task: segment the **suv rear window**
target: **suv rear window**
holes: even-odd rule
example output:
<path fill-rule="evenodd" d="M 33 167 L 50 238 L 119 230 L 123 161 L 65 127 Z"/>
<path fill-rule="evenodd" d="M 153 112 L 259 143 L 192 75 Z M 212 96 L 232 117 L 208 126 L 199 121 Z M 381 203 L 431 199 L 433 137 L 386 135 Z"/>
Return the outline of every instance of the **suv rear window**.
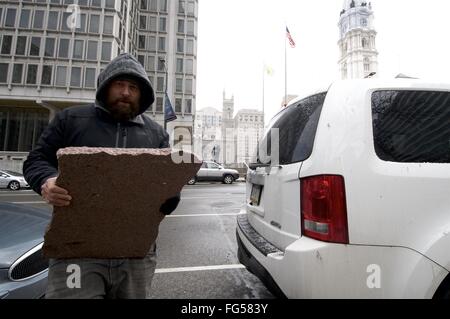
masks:
<path fill-rule="evenodd" d="M 450 92 L 426 91 L 377 91 L 372 94 L 372 109 L 375 150 L 378 157 L 383 160 L 387 161 L 405 163 L 450 163 Z"/>
<path fill-rule="evenodd" d="M 327 93 L 321 93 L 304 99 L 293 105 L 288 108 L 279 119 L 277 119 L 271 128 L 279 129 L 279 163 L 282 165 L 290 164 L 303 161 L 310 157 L 312 151 L 318 123 L 325 98 Z M 262 145 L 267 145 L 267 154 L 271 155 L 271 135 L 269 128 L 262 142 Z M 263 163 L 268 161 L 257 160 Z"/>

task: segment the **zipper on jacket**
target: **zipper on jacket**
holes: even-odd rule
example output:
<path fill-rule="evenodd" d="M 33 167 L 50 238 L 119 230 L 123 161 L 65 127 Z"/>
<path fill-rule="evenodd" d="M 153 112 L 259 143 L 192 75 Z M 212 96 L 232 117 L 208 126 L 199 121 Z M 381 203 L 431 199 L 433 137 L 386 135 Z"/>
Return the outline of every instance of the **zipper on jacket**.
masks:
<path fill-rule="evenodd" d="M 117 148 L 119 148 L 119 144 L 120 130 L 121 126 L 119 122 L 117 125 L 116 141 L 115 146 Z"/>
<path fill-rule="evenodd" d="M 123 148 L 126 148 L 127 146 L 127 129 L 128 128 L 124 127 L 122 129 L 123 144 Z"/>

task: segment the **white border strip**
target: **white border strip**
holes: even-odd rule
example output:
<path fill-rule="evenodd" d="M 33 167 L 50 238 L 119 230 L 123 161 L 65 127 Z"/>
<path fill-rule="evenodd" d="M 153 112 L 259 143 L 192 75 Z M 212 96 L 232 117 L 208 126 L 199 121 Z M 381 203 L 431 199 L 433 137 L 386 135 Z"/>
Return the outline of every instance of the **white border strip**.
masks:
<path fill-rule="evenodd" d="M 246 213 L 224 213 L 222 214 L 192 214 L 174 215 L 167 215 L 166 218 L 170 218 L 187 217 L 208 217 L 215 216 L 213 217 L 224 216 L 236 216 L 241 215 Z"/>
<path fill-rule="evenodd" d="M 241 269 L 245 269 L 245 266 L 241 264 L 236 264 L 234 265 L 226 265 L 208 266 L 192 267 L 170 268 L 165 268 L 157 269 L 156 268 L 155 273 L 171 273 L 186 272 L 205 271 L 220 270 Z"/>

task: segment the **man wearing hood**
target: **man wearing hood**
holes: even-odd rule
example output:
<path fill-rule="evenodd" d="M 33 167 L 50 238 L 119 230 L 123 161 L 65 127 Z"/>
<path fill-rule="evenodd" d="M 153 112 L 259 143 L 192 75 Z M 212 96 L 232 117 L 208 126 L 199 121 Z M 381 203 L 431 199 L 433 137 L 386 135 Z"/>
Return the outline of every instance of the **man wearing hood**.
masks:
<path fill-rule="evenodd" d="M 36 147 L 30 153 L 24 164 L 23 172 L 26 179 L 33 189 L 42 196 L 47 203 L 56 206 L 70 206 L 71 197 L 68 191 L 57 186 L 58 164 L 56 153 L 60 148 L 71 147 L 159 148 L 169 148 L 169 137 L 162 127 L 143 114 L 155 102 L 154 91 L 143 67 L 132 55 L 125 53 L 115 58 L 98 77 L 98 86 L 95 104 L 69 108 L 58 113 L 42 135 Z M 68 275 L 66 264 L 61 260 L 50 259 L 46 298 L 147 298 L 150 293 L 150 287 L 156 264 L 156 248 L 154 243 L 147 256 L 142 259 L 86 259 L 70 260 L 74 264 L 81 266 L 84 277 L 88 279 L 83 281 L 83 287 L 70 289 L 67 284 Z M 161 206 L 160 211 L 167 215 L 175 210 L 180 200 L 179 196 L 169 199 Z"/>

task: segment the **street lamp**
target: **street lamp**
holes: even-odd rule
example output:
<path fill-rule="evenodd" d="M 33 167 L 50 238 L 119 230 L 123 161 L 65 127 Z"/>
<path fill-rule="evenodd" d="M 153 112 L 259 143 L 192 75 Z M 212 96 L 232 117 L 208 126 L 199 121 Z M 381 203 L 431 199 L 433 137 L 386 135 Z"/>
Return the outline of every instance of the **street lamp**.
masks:
<path fill-rule="evenodd" d="M 168 71 L 166 65 L 166 60 L 160 57 L 159 56 L 159 60 L 162 64 L 164 68 L 165 74 L 165 99 L 169 98 L 168 97 L 167 93 L 168 85 Z M 167 122 L 165 116 L 165 105 L 163 105 L 164 123 L 164 129 L 166 132 L 167 128 Z"/>

